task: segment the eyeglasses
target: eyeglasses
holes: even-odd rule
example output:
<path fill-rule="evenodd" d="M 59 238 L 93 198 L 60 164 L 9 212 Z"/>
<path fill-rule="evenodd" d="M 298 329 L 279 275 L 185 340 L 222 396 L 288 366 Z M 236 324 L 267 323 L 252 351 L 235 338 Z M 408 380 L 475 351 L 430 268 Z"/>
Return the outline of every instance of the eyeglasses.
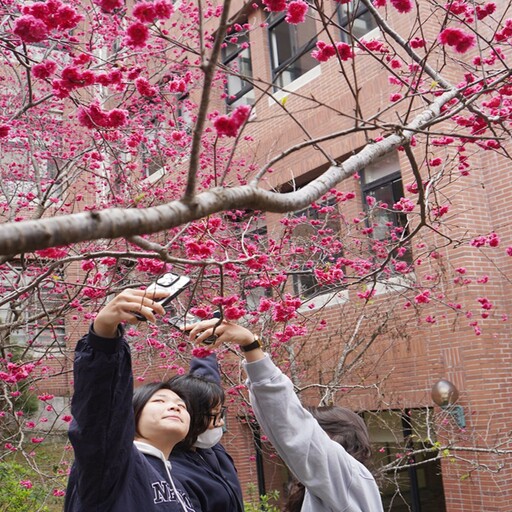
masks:
<path fill-rule="evenodd" d="M 209 417 L 211 421 L 213 419 L 214 428 L 215 427 L 220 426 L 219 423 L 223 420 L 225 419 L 227 408 L 229 407 L 223 406 L 220 409 L 220 411 L 214 414 L 209 414 L 208 417 Z"/>

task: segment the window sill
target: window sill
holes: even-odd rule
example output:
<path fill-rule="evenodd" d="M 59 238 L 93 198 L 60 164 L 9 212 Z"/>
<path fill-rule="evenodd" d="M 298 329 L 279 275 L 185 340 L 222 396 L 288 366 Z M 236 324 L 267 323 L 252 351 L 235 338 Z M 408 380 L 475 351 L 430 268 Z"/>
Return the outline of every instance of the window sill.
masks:
<path fill-rule="evenodd" d="M 338 305 L 346 303 L 349 299 L 349 295 L 348 290 L 344 289 L 340 289 L 342 290 L 326 291 L 326 292 L 307 299 L 305 300 L 303 304 L 298 310 L 300 312 L 310 312 L 315 310 L 320 309 L 326 306 Z"/>
<path fill-rule="evenodd" d="M 319 64 L 306 73 L 295 80 L 283 88 L 283 89 L 276 92 L 269 97 L 269 106 L 274 104 L 279 103 L 291 93 L 298 90 L 312 81 L 321 75 L 321 68 L 320 64 Z"/>

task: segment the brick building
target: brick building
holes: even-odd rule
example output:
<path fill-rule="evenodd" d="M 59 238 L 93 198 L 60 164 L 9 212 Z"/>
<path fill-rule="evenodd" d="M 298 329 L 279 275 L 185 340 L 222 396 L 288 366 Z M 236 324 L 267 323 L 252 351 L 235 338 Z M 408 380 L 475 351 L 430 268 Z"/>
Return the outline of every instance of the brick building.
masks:
<path fill-rule="evenodd" d="M 297 356 L 306 371 L 300 377 L 301 396 L 309 403 L 335 403 L 349 407 L 364 416 L 371 431 L 377 465 L 391 464 L 398 459 L 408 462 L 407 468 L 392 470 L 381 483 L 386 507 L 392 511 L 455 512 L 509 512 L 512 489 L 509 454 L 498 453 L 510 446 L 510 366 L 511 362 L 510 325 L 502 316 L 511 313 L 511 300 L 507 292 L 512 261 L 504 250 L 471 247 L 469 241 L 476 236 L 498 232 L 503 246 L 512 245 L 512 228 L 506 213 L 512 186 L 507 174 L 509 160 L 503 154 L 480 151 L 470 155 L 472 172 L 462 179 L 445 179 L 439 191 L 450 207 L 450 219 L 435 230 L 424 228 L 407 247 L 402 259 L 412 270 L 399 276 L 383 274 L 358 286 L 355 273 L 351 273 L 351 287 L 323 288 L 307 272 L 290 279 L 289 289 L 305 297 L 303 315 L 327 321 L 328 329 L 314 332 Z M 339 132 L 340 136 L 318 143 L 322 150 L 307 148 L 291 153 L 275 165 L 266 186 L 284 193 L 303 187 L 330 166 L 324 154 L 341 163 L 382 132 L 378 129 L 352 130 L 356 119 L 380 111 L 378 128 L 407 112 L 404 104 L 390 109 L 389 71 L 369 56 L 346 65 L 345 72 L 353 78 L 345 80 L 336 59 L 320 63 L 310 56 L 317 39 L 327 40 L 318 17 L 311 16 L 301 25 L 284 24 L 284 14 L 266 12 L 259 6 L 234 2 L 232 21 L 253 27 L 225 46 L 222 62 L 236 72 L 227 81 L 227 100 L 217 97 L 217 108 L 231 111 L 242 103 L 254 106 L 244 133 L 251 139 L 241 142 L 239 152 L 261 166 L 274 156 L 308 139 Z M 357 180 L 349 177 L 336 190 L 353 198 L 340 204 L 338 223 L 342 239 L 362 240 L 361 230 L 354 227 L 353 219 L 366 216 L 367 195 L 388 203 L 404 196 L 417 200 L 406 186 L 414 181 L 412 166 L 404 151 L 395 151 L 368 165 Z M 235 460 L 247 498 L 276 489 L 285 494 L 288 475 L 256 429 L 248 427 L 246 414 L 232 407 L 228 416 L 225 443 Z M 335 22 L 330 33 L 335 40 L 349 40 L 346 29 L 358 36 L 379 39 L 380 33 L 368 11 L 361 5 L 354 14 L 351 3 L 324 7 Z M 66 317 L 67 352 L 49 363 L 59 375 L 44 383 L 47 391 L 66 397 L 71 387 L 71 347 L 88 325 L 82 314 Z M 467 426 L 461 429 L 456 416 L 434 404 L 430 389 L 441 379 L 447 379 L 457 387 Z M 386 212 L 373 220 L 386 238 L 389 226 L 415 228 L 417 216 Z M 493 312 L 476 326 L 463 314 L 465 308 L 472 311 L 481 296 L 492 297 Z M 404 306 L 428 282 L 445 295 L 417 308 Z M 148 369 L 147 376 L 167 376 L 146 353 L 135 357 L 135 366 Z M 281 215 L 267 213 L 265 228 L 270 237 L 279 237 Z M 389 9 L 390 20 L 399 32 L 406 33 L 411 20 Z M 460 69 L 447 67 L 445 76 L 459 81 Z M 359 295 L 369 289 L 375 292 L 371 302 L 361 301 Z M 359 340 L 351 354 L 343 353 L 354 336 Z M 423 32 L 435 39 L 435 27 L 426 25 Z M 223 365 L 238 365 L 238 358 L 225 358 Z M 413 150 L 419 161 L 425 158 L 420 147 Z M 359 246 L 355 242 L 351 248 L 354 258 Z M 417 451 L 413 462 L 406 454 Z M 307 216 L 315 213 L 310 209 L 300 213 Z M 453 304 L 462 304 L 460 312 Z"/>
<path fill-rule="evenodd" d="M 469 241 L 480 234 L 499 232 L 505 247 L 512 239 L 505 200 L 512 189 L 507 174 L 508 158 L 478 150 L 470 155 L 472 173 L 462 179 L 448 180 L 442 184 L 442 194 L 450 206 L 450 221 L 435 230 L 423 229 L 409 247 L 404 259 L 412 264 L 412 271 L 399 279 L 390 276 L 377 280 L 373 304 L 367 308 L 363 331 L 370 338 L 382 321 L 389 327 L 368 350 L 358 376 L 376 388 L 333 393 L 332 401 L 352 407 L 367 419 L 379 464 L 390 463 L 400 449 L 417 449 L 431 426 L 438 444 L 449 447 L 440 460 L 428 462 L 428 458 L 439 456 L 433 445 L 422 444 L 428 455 L 418 455 L 408 470 L 400 470 L 382 484 L 385 505 L 391 510 L 438 511 L 509 511 L 512 485 L 510 454 L 493 452 L 494 448 L 510 446 L 509 432 L 511 399 L 508 390 L 511 360 L 510 323 L 502 320 L 511 312 L 507 287 L 512 263 L 504 250 L 471 247 Z M 228 79 L 228 110 L 244 102 L 255 105 L 246 132 L 252 137 L 244 153 L 260 163 L 310 138 L 347 130 L 347 134 L 319 144 L 335 161 L 342 162 L 378 133 L 348 132 L 359 113 L 382 112 L 381 117 L 391 122 L 401 106 L 389 110 L 389 71 L 368 58 L 356 59 L 352 75 L 358 81 L 344 80 L 336 58 L 320 63 L 309 56 L 316 39 L 328 40 L 317 16 L 310 16 L 303 25 L 288 25 L 283 22 L 284 14 L 267 12 L 250 6 L 233 17 L 238 23 L 248 22 L 254 29 L 243 38 L 251 44 L 241 52 L 239 43 L 227 47 L 224 63 L 255 79 L 253 88 L 249 80 Z M 348 179 L 339 186 L 340 192 L 356 194 L 356 200 L 341 204 L 342 215 L 348 220 L 361 216 L 367 194 L 385 202 L 413 196 L 404 186 L 415 181 L 410 162 L 403 151 L 396 151 L 367 166 L 359 180 Z M 274 166 L 267 185 L 284 193 L 301 188 L 328 167 L 323 151 L 306 149 L 291 153 Z M 333 326 L 329 332 L 320 334 L 297 356 L 309 371 L 300 384 L 332 382 L 334 361 L 339 361 L 344 347 L 332 344 L 333 337 L 344 338 Z M 355 327 L 360 311 L 356 288 L 335 291 L 316 288 L 311 301 L 317 318 L 326 318 L 332 327 L 338 317 Z M 380 33 L 367 9 L 360 5 L 353 21 L 352 5 L 325 11 L 337 21 L 338 33 L 331 27 L 331 36 L 336 40 L 348 40 L 342 29 L 351 26 L 358 37 L 379 38 Z M 425 280 L 435 280 L 445 295 L 417 312 L 404 308 L 404 293 Z M 441 378 L 451 381 L 458 390 L 466 424 L 464 428 L 454 409 L 440 409 L 433 401 L 430 390 Z M 494 314 L 473 323 L 446 303 L 450 297 L 469 309 L 484 295 L 493 296 Z M 406 33 L 411 19 L 388 10 L 388 20 L 401 33 Z M 279 215 L 266 214 L 269 237 L 281 229 Z M 320 392 L 303 393 L 305 401 L 316 403 L 323 397 Z M 445 74 L 453 81 L 460 79 L 460 68 L 453 66 Z M 425 38 L 436 38 L 435 26 L 424 25 Z M 342 381 L 349 388 L 358 381 L 348 372 Z M 293 284 L 305 291 L 315 284 L 299 280 Z M 398 226 L 404 219 L 398 214 L 384 219 Z M 267 479 L 266 488 L 284 490 L 276 481 Z M 241 440 L 235 436 L 233 454 L 239 453 Z M 420 148 L 414 152 L 419 161 L 424 157 Z M 283 477 L 283 470 L 276 466 L 275 476 Z M 418 221 L 409 216 L 409 230 Z M 244 479 L 245 464 L 237 459 Z M 452 240 L 465 240 L 464 244 L 453 244 Z M 436 258 L 428 257 L 435 250 Z"/>

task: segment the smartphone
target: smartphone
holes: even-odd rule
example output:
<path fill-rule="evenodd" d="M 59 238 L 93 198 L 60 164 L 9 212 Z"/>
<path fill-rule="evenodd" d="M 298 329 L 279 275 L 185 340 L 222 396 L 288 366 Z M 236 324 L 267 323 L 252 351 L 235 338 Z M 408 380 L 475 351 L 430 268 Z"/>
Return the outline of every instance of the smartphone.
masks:
<path fill-rule="evenodd" d="M 182 315 L 175 315 L 168 319 L 168 323 L 172 326 L 182 331 L 188 326 L 201 321 L 204 320 L 190 313 L 186 313 Z M 214 344 L 218 336 L 212 335 L 203 341 L 202 343 L 208 345 Z M 212 318 L 220 318 L 220 312 L 218 311 L 212 314 Z"/>
<path fill-rule="evenodd" d="M 146 290 L 149 297 L 156 291 L 164 291 L 169 295 L 155 302 L 161 304 L 164 308 L 168 307 L 172 300 L 185 290 L 189 286 L 191 281 L 188 276 L 182 276 L 172 273 L 166 273 L 161 276 L 154 282 L 149 285 Z M 142 315 L 140 313 L 134 312 L 134 316 L 141 321 L 146 321 L 147 319 Z"/>

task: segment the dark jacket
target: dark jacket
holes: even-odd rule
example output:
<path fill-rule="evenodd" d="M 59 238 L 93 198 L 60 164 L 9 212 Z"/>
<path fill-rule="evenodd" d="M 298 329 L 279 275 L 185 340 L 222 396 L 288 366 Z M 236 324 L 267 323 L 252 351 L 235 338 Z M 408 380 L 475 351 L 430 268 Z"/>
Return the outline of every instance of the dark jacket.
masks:
<path fill-rule="evenodd" d="M 154 456 L 140 452 L 133 444 L 135 430 L 132 404 L 133 384 L 130 349 L 121 332 L 117 338 L 107 339 L 97 336 L 92 330 L 78 342 L 75 353 L 74 368 L 74 383 L 75 389 L 71 407 L 73 418 L 68 434 L 75 453 L 75 459 L 69 479 L 64 510 L 70 512 L 172 512 L 195 511 L 177 478 L 170 478 L 164 461 Z M 181 495 L 181 501 L 176 498 L 176 491 Z M 179 501 L 186 503 L 185 508 Z"/>
<path fill-rule="evenodd" d="M 236 469 L 233 460 L 220 443 L 219 443 L 210 449 L 181 450 L 178 446 L 173 451 L 170 458 L 172 465 L 173 473 L 183 485 L 196 511 L 207 512 L 244 512 L 242 492 Z M 220 384 L 221 380 L 216 356 L 213 354 L 205 358 L 192 358 L 189 373 L 193 375 L 198 375 L 204 378 Z"/>

